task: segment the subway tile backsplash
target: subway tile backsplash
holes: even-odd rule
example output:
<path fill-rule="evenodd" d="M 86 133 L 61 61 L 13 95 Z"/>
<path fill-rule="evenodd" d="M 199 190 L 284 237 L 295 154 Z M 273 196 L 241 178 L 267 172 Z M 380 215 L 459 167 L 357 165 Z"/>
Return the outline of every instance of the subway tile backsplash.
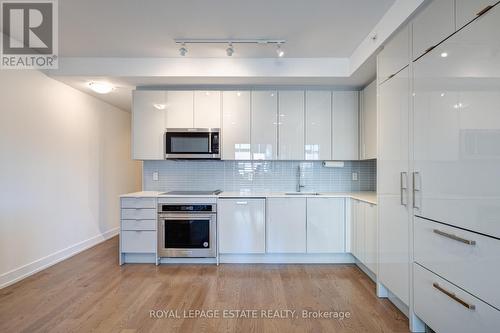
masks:
<path fill-rule="evenodd" d="M 360 161 L 344 161 L 344 167 L 327 168 L 322 166 L 322 162 L 318 161 L 207 161 L 166 160 L 168 161 L 144 161 L 143 168 L 143 189 L 155 191 L 188 190 L 212 190 L 219 189 L 226 191 L 272 192 L 295 191 L 297 182 L 297 168 L 300 164 L 302 172 L 302 182 L 305 187 L 301 191 L 333 192 L 376 191 L 376 160 Z M 153 180 L 153 172 L 159 172 L 159 180 Z M 352 180 L 353 172 L 357 172 L 358 180 Z"/>

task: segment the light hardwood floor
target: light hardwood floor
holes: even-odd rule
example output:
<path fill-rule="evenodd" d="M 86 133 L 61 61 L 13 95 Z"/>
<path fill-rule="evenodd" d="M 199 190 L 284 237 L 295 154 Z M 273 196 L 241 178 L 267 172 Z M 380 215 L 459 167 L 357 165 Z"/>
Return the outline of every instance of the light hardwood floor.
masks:
<path fill-rule="evenodd" d="M 118 239 L 116 237 L 0 291 L 0 332 L 238 332 L 408 332 L 408 322 L 405 316 L 387 300 L 381 300 L 376 297 L 374 283 L 353 265 L 248 265 L 226 264 L 218 267 L 214 265 L 132 265 L 118 266 Z M 150 317 L 150 310 L 171 310 L 183 317 L 183 310 L 220 310 L 237 309 L 257 309 L 260 318 L 262 310 L 294 309 L 298 318 L 288 319 L 221 319 L 156 319 Z M 302 319 L 302 310 L 342 311 L 351 313 L 350 319 Z"/>

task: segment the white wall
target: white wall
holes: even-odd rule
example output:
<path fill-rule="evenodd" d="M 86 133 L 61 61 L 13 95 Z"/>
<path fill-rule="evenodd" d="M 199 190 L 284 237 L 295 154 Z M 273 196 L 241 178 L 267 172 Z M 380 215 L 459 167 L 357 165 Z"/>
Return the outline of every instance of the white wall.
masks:
<path fill-rule="evenodd" d="M 130 114 L 46 76 L 40 72 L 23 70 L 9 71 L 0 71 L 0 288 L 29 274 L 116 234 L 119 226 L 119 194 L 141 189 L 141 171 L 140 164 L 130 159 Z"/>

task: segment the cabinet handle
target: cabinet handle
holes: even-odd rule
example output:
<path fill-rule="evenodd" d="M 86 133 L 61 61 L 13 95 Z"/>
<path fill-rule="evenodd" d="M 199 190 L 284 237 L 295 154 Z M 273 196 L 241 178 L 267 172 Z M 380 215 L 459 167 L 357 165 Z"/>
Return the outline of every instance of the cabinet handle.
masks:
<path fill-rule="evenodd" d="M 424 51 L 424 55 L 425 54 L 433 50 L 436 46 L 432 46 L 428 48 Z"/>
<path fill-rule="evenodd" d="M 404 191 L 407 190 L 406 179 L 407 181 L 407 172 L 400 172 L 400 204 L 403 206 L 407 206 L 407 204 L 404 199 Z"/>
<path fill-rule="evenodd" d="M 413 172 L 412 175 L 412 187 L 413 185 L 412 194 L 412 207 L 415 209 L 421 209 L 419 208 L 421 207 L 417 206 L 416 199 L 416 193 L 420 191 L 420 190 L 416 185 L 417 176 L 421 175 L 420 174 L 419 172 Z"/>
<path fill-rule="evenodd" d="M 433 285 L 433 287 L 449 297 L 465 307 L 471 310 L 475 310 L 475 305 L 471 304 L 468 303 L 456 296 L 454 293 L 447 290 L 440 286 L 438 283 L 434 282 Z"/>
<path fill-rule="evenodd" d="M 397 74 L 392 74 L 388 76 L 388 79 L 394 78 L 393 77 Z"/>
<path fill-rule="evenodd" d="M 487 12 L 495 6 L 492 5 L 488 5 L 475 15 L 479 17 L 480 16 L 481 16 Z"/>
<path fill-rule="evenodd" d="M 246 205 L 249 203 L 246 201 L 237 201 L 236 204 L 239 205 Z"/>
<path fill-rule="evenodd" d="M 465 244 L 473 246 L 476 245 L 476 241 L 472 240 L 469 240 L 449 233 L 447 233 L 437 229 L 433 229 L 433 231 L 434 233 L 453 240 L 461 242 Z"/>

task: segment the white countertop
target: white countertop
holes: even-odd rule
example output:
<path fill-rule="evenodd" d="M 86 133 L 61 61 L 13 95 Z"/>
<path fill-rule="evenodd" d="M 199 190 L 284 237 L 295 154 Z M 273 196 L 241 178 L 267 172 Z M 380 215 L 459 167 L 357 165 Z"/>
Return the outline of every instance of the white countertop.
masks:
<path fill-rule="evenodd" d="M 284 192 L 235 192 L 225 191 L 217 195 L 203 195 L 203 197 L 233 198 L 245 197 L 249 198 L 254 197 L 266 198 L 271 197 L 284 197 L 291 198 L 295 197 L 302 198 L 306 198 L 310 197 L 313 198 L 322 197 L 335 198 L 350 198 L 366 202 L 373 204 L 377 204 L 377 197 L 376 192 L 319 192 L 319 195 L 288 195 Z M 163 194 L 166 192 L 152 191 L 143 191 L 131 193 L 121 195 L 122 198 L 127 197 L 139 198 L 144 197 L 198 197 L 200 196 L 186 195 L 171 195 Z"/>

